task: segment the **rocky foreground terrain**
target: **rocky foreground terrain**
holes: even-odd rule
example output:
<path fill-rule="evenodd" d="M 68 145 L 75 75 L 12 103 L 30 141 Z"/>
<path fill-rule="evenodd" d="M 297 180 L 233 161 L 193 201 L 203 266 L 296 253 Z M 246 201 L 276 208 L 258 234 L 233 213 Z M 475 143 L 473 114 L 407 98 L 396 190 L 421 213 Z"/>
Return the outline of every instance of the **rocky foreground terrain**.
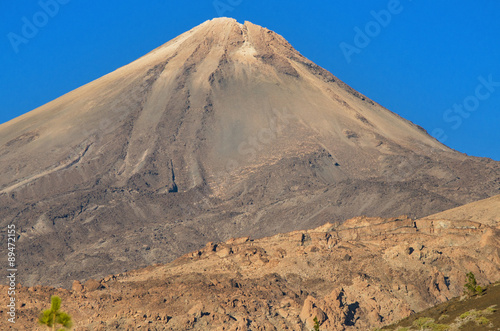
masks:
<path fill-rule="evenodd" d="M 500 201 L 500 195 L 490 199 L 458 208 L 448 213 L 448 219 L 439 218 L 414 220 L 404 216 L 396 218 L 380 218 L 358 217 L 342 223 L 328 223 L 315 229 L 286 233 L 256 240 L 246 237 L 216 243 L 210 242 L 202 249 L 194 251 L 169 263 L 109 276 L 102 279 L 75 280 L 70 290 L 43 286 L 21 287 L 18 292 L 18 320 L 15 330 L 36 330 L 36 317 L 41 310 L 48 307 L 51 295 L 56 294 L 62 297 L 63 309 L 73 316 L 76 330 L 311 330 L 315 316 L 321 322 L 321 330 L 367 330 L 389 324 L 462 294 L 466 272 L 472 271 L 481 285 L 500 281 L 500 220 L 495 211 Z M 7 291 L 3 286 L 0 290 L 0 301 L 5 302 Z M 4 319 L 0 323 L 0 329 L 13 328 Z"/>
<path fill-rule="evenodd" d="M 486 287 L 481 294 L 470 296 L 461 296 L 413 315 L 400 321 L 396 324 L 384 327 L 377 331 L 413 331 L 427 329 L 434 331 L 496 331 L 500 330 L 500 281 Z"/>

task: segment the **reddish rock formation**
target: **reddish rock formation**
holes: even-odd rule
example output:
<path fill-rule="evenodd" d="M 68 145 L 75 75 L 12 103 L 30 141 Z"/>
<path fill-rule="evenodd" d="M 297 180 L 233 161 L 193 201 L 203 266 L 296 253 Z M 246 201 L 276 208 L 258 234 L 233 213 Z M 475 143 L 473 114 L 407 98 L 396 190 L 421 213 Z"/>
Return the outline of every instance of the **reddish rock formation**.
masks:
<path fill-rule="evenodd" d="M 484 224 L 480 221 L 435 219 L 415 220 L 405 217 L 387 219 L 359 217 L 341 224 L 327 224 L 313 230 L 293 232 L 255 240 L 247 238 L 232 239 L 221 243 L 209 243 L 202 249 L 185 255 L 169 264 L 152 266 L 122 274 L 108 276 L 101 280 L 75 281 L 71 290 L 38 286 L 18 288 L 18 330 L 36 330 L 36 317 L 42 309 L 48 307 L 51 293 L 59 295 L 63 298 L 63 309 L 72 314 L 78 330 L 134 330 L 140 327 L 145 330 L 295 330 L 311 329 L 315 316 L 321 324 L 321 330 L 367 330 L 397 321 L 406 316 L 462 294 L 466 272 L 473 271 L 480 284 L 487 284 L 500 279 L 500 228 L 490 220 Z M 5 301 L 7 291 L 0 287 L 0 300 Z M 0 329 L 9 329 L 4 319 L 0 324 Z"/>

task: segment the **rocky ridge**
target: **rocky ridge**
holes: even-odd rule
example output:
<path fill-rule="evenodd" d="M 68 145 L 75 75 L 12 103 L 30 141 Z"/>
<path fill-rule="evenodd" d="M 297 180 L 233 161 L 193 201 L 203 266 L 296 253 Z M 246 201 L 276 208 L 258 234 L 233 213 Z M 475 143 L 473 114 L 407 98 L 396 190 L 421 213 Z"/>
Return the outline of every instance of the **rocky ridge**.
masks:
<path fill-rule="evenodd" d="M 291 232 L 255 240 L 246 237 L 215 243 L 210 241 L 204 248 L 185 255 L 168 264 L 153 266 L 96 280 L 74 281 L 71 290 L 40 286 L 19 288 L 19 330 L 33 330 L 38 312 L 48 304 L 51 293 L 63 297 L 63 308 L 72 314 L 78 330 L 138 329 L 157 330 L 311 330 L 315 316 L 321 323 L 321 330 L 365 330 L 386 325 L 462 294 L 466 272 L 473 271 L 480 284 L 488 284 L 500 280 L 500 223 L 492 224 L 490 219 L 482 221 L 436 219 L 384 218 L 357 217 L 342 223 L 328 223 L 312 230 Z M 3 320 L 0 325 L 4 329 L 8 327 Z M 5 297 L 6 291 L 1 289 L 0 295 Z M 472 212 L 475 204 L 466 207 Z"/>

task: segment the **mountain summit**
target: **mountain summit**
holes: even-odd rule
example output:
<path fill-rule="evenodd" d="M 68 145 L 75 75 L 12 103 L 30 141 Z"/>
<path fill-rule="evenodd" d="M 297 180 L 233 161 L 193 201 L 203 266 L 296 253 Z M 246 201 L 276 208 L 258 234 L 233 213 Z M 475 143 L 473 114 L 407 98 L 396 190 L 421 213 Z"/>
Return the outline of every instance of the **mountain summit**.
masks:
<path fill-rule="evenodd" d="M 257 237 L 316 226 L 363 214 L 382 217 L 411 212 L 421 217 L 499 193 L 500 163 L 487 159 L 470 157 L 452 150 L 435 140 L 421 128 L 370 100 L 300 54 L 280 35 L 249 22 L 241 24 L 232 19 L 218 18 L 201 24 L 133 62 L 22 116 L 0 126 L 0 215 L 3 225 L 14 222 L 20 232 L 19 249 L 23 255 L 20 266 L 23 283 L 69 284 L 72 279 L 88 278 L 171 260 L 208 242 L 246 235 Z"/>

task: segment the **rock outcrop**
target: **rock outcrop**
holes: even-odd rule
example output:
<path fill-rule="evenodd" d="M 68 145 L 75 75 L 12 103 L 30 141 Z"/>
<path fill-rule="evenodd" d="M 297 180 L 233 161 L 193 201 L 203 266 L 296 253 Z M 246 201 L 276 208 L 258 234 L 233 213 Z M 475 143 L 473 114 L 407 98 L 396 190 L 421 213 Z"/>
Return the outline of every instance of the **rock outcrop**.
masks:
<path fill-rule="evenodd" d="M 139 328 L 157 330 L 311 330 L 315 317 L 321 324 L 320 330 L 366 330 L 391 323 L 462 294 L 466 272 L 473 271 L 480 284 L 484 285 L 500 280 L 500 230 L 497 224 L 469 221 L 451 221 L 443 219 L 411 219 L 404 216 L 390 219 L 359 217 L 341 224 L 329 223 L 312 230 L 291 232 L 255 240 L 247 237 L 207 243 L 203 248 L 185 255 L 170 263 L 105 277 L 99 280 L 75 281 L 71 290 L 39 286 L 18 288 L 18 330 L 35 330 L 37 314 L 48 305 L 50 294 L 59 294 L 63 300 L 63 308 L 72 314 L 78 330 L 131 330 Z M 5 302 L 7 290 L 0 288 L 0 301 Z M 4 319 L 0 324 L 0 329 L 8 329 Z"/>

